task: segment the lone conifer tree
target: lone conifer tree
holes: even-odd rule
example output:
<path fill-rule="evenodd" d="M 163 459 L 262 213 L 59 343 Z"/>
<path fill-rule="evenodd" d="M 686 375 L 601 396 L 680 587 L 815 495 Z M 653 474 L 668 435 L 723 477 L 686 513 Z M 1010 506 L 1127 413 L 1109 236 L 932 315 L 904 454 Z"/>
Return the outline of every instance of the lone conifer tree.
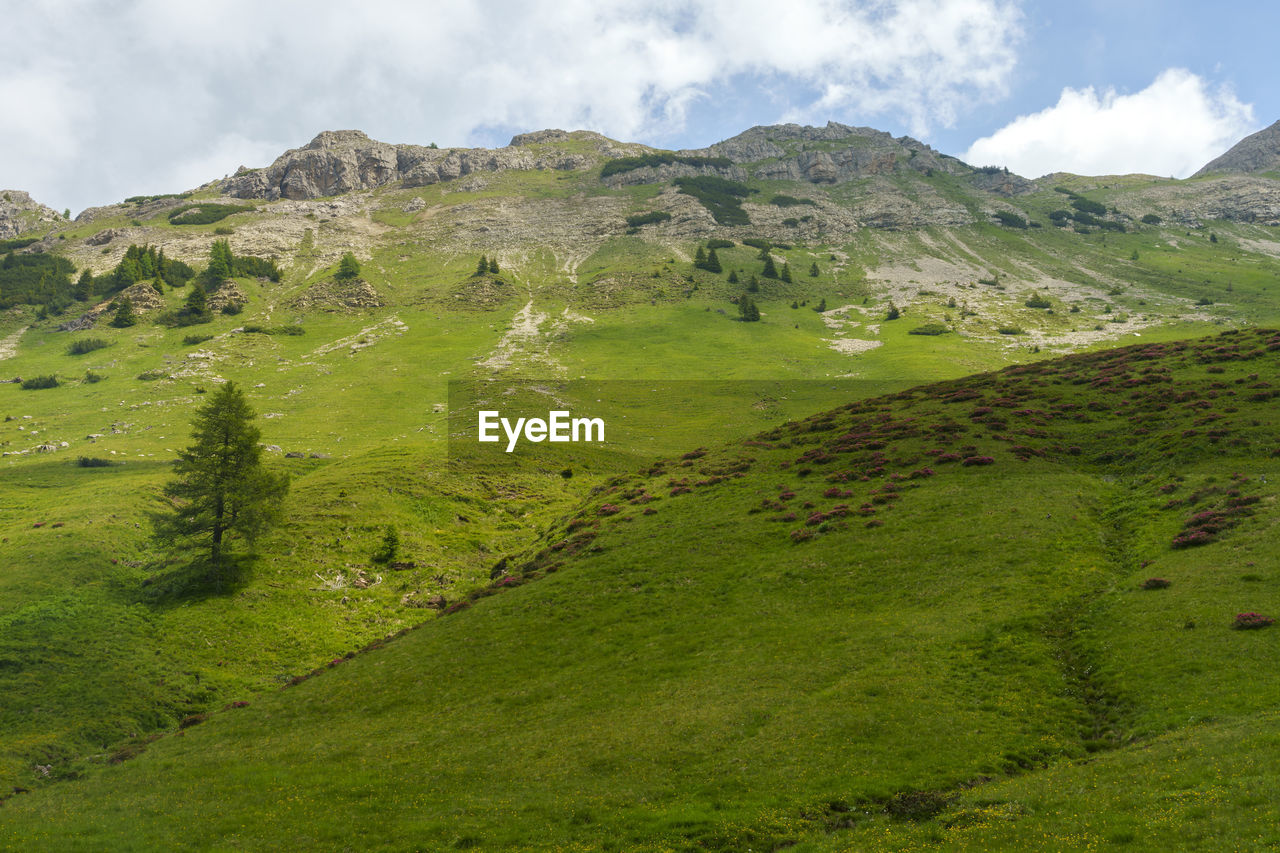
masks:
<path fill-rule="evenodd" d="M 255 416 L 242 391 L 231 382 L 225 383 L 196 414 L 193 424 L 193 444 L 180 452 L 174 466 L 178 478 L 165 486 L 164 495 L 170 500 L 170 511 L 155 517 L 156 533 L 162 541 L 196 548 L 208 554 L 209 577 L 220 585 L 230 545 L 235 537 L 250 543 L 280 517 L 282 501 L 288 489 L 288 476 L 267 471 L 261 464 L 260 431 L 251 423 Z"/>
<path fill-rule="evenodd" d="M 357 278 L 360 273 L 360 265 L 352 252 L 345 252 L 341 258 L 338 270 L 335 277 L 342 280 L 349 280 Z"/>
<path fill-rule="evenodd" d="M 812 264 L 809 271 L 809 275 L 812 277 L 818 277 L 820 274 L 819 268 L 815 260 Z"/>

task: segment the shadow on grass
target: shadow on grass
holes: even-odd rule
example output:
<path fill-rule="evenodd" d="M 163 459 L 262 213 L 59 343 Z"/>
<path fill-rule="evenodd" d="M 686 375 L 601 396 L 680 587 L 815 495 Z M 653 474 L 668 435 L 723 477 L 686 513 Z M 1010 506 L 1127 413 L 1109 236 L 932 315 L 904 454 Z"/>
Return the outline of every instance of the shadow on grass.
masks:
<path fill-rule="evenodd" d="M 224 558 L 220 566 L 216 567 L 205 557 L 186 561 L 172 560 L 157 567 L 156 571 L 144 580 L 135 597 L 136 601 L 159 610 L 232 595 L 243 589 L 251 578 L 252 556 L 238 555 Z"/>

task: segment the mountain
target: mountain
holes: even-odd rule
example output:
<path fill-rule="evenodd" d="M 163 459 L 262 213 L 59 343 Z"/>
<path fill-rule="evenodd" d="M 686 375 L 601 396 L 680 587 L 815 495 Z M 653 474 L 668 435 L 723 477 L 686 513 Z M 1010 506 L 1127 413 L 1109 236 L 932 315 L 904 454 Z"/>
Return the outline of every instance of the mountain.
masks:
<path fill-rule="evenodd" d="M 664 151 L 579 131 L 537 130 L 494 150 L 382 144 L 356 131 L 329 131 L 269 164 L 180 193 L 145 196 L 19 227 L 0 264 L 0 766 L 1 815 L 0 847 L 172 847 L 174 789 L 204 814 L 208 786 L 234 789 L 226 825 L 254 827 L 242 838 L 189 814 L 210 847 L 531 847 L 725 849 L 802 840 L 814 850 L 882 844 L 825 831 L 852 822 L 913 848 L 944 832 L 1007 834 L 1012 849 L 1052 828 L 1051 848 L 1083 831 L 1066 816 L 1104 813 L 1103 840 L 1140 831 L 1097 804 L 1120 789 L 1166 815 L 1159 785 L 1123 786 L 1182 755 L 1177 784 L 1198 792 L 1206 745 L 1247 747 L 1268 762 L 1267 687 L 1239 674 L 1265 665 L 1273 633 L 1227 628 L 1236 612 L 1271 614 L 1272 333 L 1280 324 L 1280 182 L 1262 173 L 1178 181 L 1144 175 L 1022 177 L 962 163 L 906 137 L 832 124 L 755 128 L 703 150 Z M 267 467 L 293 478 L 282 524 L 258 541 L 222 589 L 203 584 L 187 556 L 152 539 L 151 523 L 197 410 L 221 381 L 235 380 L 257 413 Z M 477 407 L 580 410 L 609 424 L 607 444 L 538 444 L 480 459 L 466 453 Z M 1238 759 L 1228 782 L 1241 826 L 1266 813 L 1253 791 L 1275 788 Z M 124 844 L 98 807 L 116 780 L 117 803 L 141 834 Z M 358 844 L 353 796 L 386 821 Z M 1191 826 L 1198 799 L 1185 798 L 1168 833 Z M 249 755 L 300 769 L 278 778 Z M 1213 828 L 1204 846 L 1231 846 L 1235 837 Z M 1168 572 L 1168 590 L 1135 588 Z M 142 778 L 165 765 L 164 788 Z"/>
<path fill-rule="evenodd" d="M 1222 155 L 1207 164 L 1192 177 L 1198 177 L 1220 173 L 1247 173 L 1276 172 L 1280 171 L 1280 120 L 1270 126 L 1244 138 Z"/>

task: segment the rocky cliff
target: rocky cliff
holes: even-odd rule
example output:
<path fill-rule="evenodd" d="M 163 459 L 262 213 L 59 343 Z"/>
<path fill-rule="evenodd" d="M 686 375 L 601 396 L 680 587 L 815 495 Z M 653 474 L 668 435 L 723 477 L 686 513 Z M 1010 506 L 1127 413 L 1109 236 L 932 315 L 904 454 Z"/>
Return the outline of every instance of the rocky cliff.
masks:
<path fill-rule="evenodd" d="M 507 170 L 578 169 L 591 165 L 592 159 L 584 155 L 558 150 L 533 148 L 528 142 L 499 149 L 440 149 L 417 145 L 393 145 L 377 141 L 356 130 L 324 131 L 304 147 L 287 151 L 265 169 L 242 169 L 220 184 L 220 191 L 227 196 L 273 200 L 282 198 L 297 200 L 331 196 L 354 190 L 366 190 L 397 182 L 409 187 L 428 185 L 479 172 L 495 172 Z"/>
<path fill-rule="evenodd" d="M 50 208 L 33 200 L 27 192 L 15 190 L 2 190 L 0 194 L 0 239 L 9 239 L 48 226 L 52 226 L 65 221 L 62 215 Z"/>
<path fill-rule="evenodd" d="M 1253 173 L 1267 171 L 1280 171 L 1280 120 L 1270 126 L 1243 139 L 1223 154 L 1207 164 L 1192 177 L 1197 177 L 1209 174 L 1229 172 L 1242 173 Z"/>

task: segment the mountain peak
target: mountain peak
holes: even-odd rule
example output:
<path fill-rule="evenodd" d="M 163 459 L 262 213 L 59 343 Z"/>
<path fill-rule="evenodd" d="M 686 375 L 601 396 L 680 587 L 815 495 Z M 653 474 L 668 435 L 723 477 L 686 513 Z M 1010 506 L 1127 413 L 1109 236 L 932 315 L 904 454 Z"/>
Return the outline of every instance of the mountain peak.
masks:
<path fill-rule="evenodd" d="M 1226 152 L 1203 167 L 1193 177 L 1222 172 L 1250 173 L 1274 170 L 1280 170 L 1280 120 L 1271 125 L 1244 138 Z"/>
<path fill-rule="evenodd" d="M 309 143 L 302 150 L 320 150 L 332 148 L 368 145 L 373 142 L 369 136 L 360 130 L 348 129 L 350 130 L 322 131 Z"/>

